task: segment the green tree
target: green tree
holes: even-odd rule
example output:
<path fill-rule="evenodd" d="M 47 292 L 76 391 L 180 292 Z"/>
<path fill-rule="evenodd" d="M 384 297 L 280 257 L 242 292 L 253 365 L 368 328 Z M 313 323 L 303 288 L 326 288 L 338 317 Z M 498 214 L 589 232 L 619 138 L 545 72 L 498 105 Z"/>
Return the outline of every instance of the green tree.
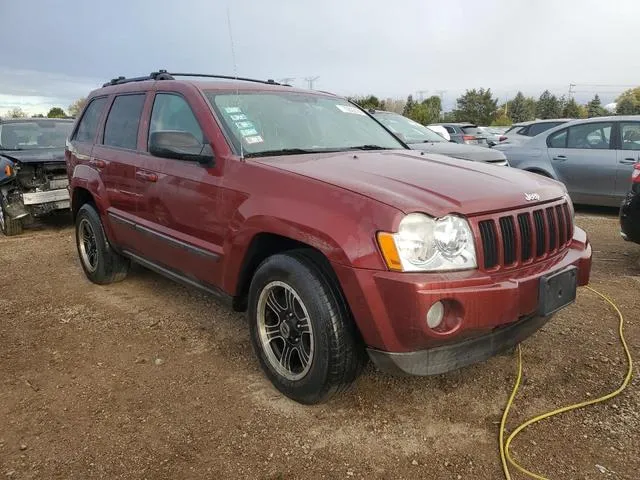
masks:
<path fill-rule="evenodd" d="M 536 116 L 541 119 L 548 119 L 561 117 L 562 111 L 562 102 L 554 95 L 547 90 L 545 90 L 541 95 L 536 106 Z"/>
<path fill-rule="evenodd" d="M 467 90 L 464 94 L 456 100 L 456 109 L 453 110 L 457 121 L 466 121 L 475 123 L 479 125 L 489 125 L 495 116 L 497 108 L 497 99 L 493 99 L 490 88 L 488 89 L 481 88 L 477 89 Z"/>
<path fill-rule="evenodd" d="M 86 104 L 87 99 L 85 98 L 87 97 L 81 97 L 68 107 L 68 111 L 70 116 L 74 118 L 78 116 L 83 109 Z"/>
<path fill-rule="evenodd" d="M 616 100 L 616 113 L 619 115 L 635 115 L 640 114 L 640 86 L 632 89 L 627 90 L 620 95 Z"/>
<path fill-rule="evenodd" d="M 587 110 L 589 118 L 602 116 L 606 116 L 608 114 L 606 110 L 602 107 L 600 98 L 597 93 L 592 100 L 587 104 Z"/>
<path fill-rule="evenodd" d="M 565 102 L 562 113 L 562 116 L 566 118 L 580 118 L 581 110 L 580 112 L 580 107 L 572 96 L 568 101 Z"/>
<path fill-rule="evenodd" d="M 456 121 L 456 117 L 454 112 L 452 111 L 448 111 L 450 112 L 444 112 L 442 118 L 442 122 L 447 123 L 452 123 Z"/>
<path fill-rule="evenodd" d="M 502 110 L 496 117 L 492 123 L 491 122 L 491 126 L 511 126 L 513 122 L 512 121 L 510 117 Z"/>
<path fill-rule="evenodd" d="M 415 105 L 415 103 L 412 95 L 409 95 L 405 104 L 402 114 L 405 116 L 409 116 L 410 111 L 411 112 Z"/>
<path fill-rule="evenodd" d="M 66 114 L 62 108 L 58 107 L 52 107 L 49 111 L 47 115 L 48 118 L 66 118 Z"/>
<path fill-rule="evenodd" d="M 516 123 L 533 120 L 535 117 L 535 99 L 529 97 L 525 97 L 522 92 L 519 91 L 516 95 L 506 106 L 507 114 L 512 121 Z"/>
<path fill-rule="evenodd" d="M 41 113 L 33 115 L 32 114 L 32 118 L 46 118 L 44 117 L 46 116 Z"/>
<path fill-rule="evenodd" d="M 441 107 L 441 102 L 439 96 L 433 96 L 424 100 L 420 103 L 414 104 L 410 111 L 407 112 L 406 116 L 423 125 L 429 125 L 427 124 L 438 122 L 440 117 Z"/>

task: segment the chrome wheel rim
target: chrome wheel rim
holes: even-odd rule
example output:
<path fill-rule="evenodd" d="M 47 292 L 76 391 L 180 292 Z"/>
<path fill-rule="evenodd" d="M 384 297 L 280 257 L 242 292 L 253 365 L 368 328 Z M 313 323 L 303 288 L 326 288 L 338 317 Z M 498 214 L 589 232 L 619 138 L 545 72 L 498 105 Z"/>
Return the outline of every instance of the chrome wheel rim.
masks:
<path fill-rule="evenodd" d="M 77 234 L 77 239 L 80 251 L 81 258 L 84 265 L 87 270 L 92 273 L 96 271 L 98 262 L 97 240 L 93 228 L 87 219 L 83 218 L 79 224 Z"/>
<path fill-rule="evenodd" d="M 313 360 L 314 350 L 313 331 L 306 307 L 295 290 L 288 284 L 278 281 L 273 281 L 265 286 L 259 296 L 257 308 L 257 318 L 259 335 L 262 348 L 270 365 L 282 376 L 288 380 L 293 381 L 302 379 L 310 370 Z"/>
<path fill-rule="evenodd" d="M 4 211 L 1 205 L 0 206 L 0 227 L 3 231 L 5 228 L 5 224 Z"/>

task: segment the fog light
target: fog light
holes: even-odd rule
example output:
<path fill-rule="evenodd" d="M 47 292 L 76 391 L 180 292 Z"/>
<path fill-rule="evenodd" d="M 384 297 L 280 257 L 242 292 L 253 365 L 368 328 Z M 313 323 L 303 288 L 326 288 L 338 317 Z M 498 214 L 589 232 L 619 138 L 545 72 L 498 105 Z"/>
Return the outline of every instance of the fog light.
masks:
<path fill-rule="evenodd" d="M 432 329 L 436 328 L 442 323 L 444 316 L 444 306 L 442 302 L 438 301 L 431 306 L 427 313 L 426 317 L 427 325 Z"/>

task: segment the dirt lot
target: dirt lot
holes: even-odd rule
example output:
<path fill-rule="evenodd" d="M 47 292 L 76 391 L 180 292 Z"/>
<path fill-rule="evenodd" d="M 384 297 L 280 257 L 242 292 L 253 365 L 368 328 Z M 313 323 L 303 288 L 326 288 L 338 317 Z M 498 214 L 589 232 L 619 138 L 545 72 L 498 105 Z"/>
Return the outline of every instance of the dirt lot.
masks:
<path fill-rule="evenodd" d="M 351 392 L 319 407 L 303 407 L 280 396 L 262 375 L 251 352 L 244 316 L 231 312 L 203 294 L 175 284 L 139 267 L 124 282 L 103 288 L 89 283 L 81 272 L 68 219 L 27 231 L 19 238 L 0 237 L 0 476 L 11 478 L 128 478 L 235 478 L 278 479 L 301 478 L 383 478 L 501 479 L 498 451 L 498 423 L 514 379 L 515 361 L 512 355 L 499 356 L 483 364 L 438 377 L 399 379 L 382 375 L 370 366 Z M 621 382 L 626 366 L 616 335 L 616 316 L 603 301 L 582 289 L 577 304 L 561 312 L 544 329 L 523 344 L 525 381 L 512 412 L 510 429 L 533 414 L 613 390 Z M 637 376 L 627 392 L 611 402 L 547 421 L 524 432 L 514 443 L 514 454 L 525 466 L 556 479 L 637 479 L 640 466 L 640 399 Z M 640 247 L 619 240 L 615 211 L 581 211 L 576 221 L 589 232 L 596 255 L 591 285 L 614 298 L 627 318 L 627 339 L 636 359 L 640 358 Z"/>

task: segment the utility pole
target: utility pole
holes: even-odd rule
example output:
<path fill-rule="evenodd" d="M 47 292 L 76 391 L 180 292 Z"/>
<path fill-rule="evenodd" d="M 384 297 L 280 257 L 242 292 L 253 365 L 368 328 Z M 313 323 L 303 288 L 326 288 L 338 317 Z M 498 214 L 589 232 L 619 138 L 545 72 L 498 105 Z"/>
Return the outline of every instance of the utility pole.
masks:
<path fill-rule="evenodd" d="M 314 82 L 318 80 L 319 76 L 316 76 L 312 77 L 305 77 L 305 81 L 307 81 L 309 90 L 313 90 L 313 86 Z"/>
<path fill-rule="evenodd" d="M 421 102 L 424 100 L 424 94 L 428 93 L 429 90 L 419 90 L 415 93 L 417 93 L 420 103 Z"/>
<path fill-rule="evenodd" d="M 568 95 L 570 99 L 574 97 L 573 96 L 574 91 L 573 88 L 577 85 L 573 83 L 570 83 L 569 86 Z"/>
<path fill-rule="evenodd" d="M 295 77 L 283 77 L 285 78 L 277 79 L 278 83 L 286 84 L 290 84 L 294 79 L 295 81 Z"/>
<path fill-rule="evenodd" d="M 440 114 L 440 118 L 443 119 L 444 117 L 444 109 L 443 96 L 445 92 L 446 94 L 446 90 L 437 90 L 436 93 L 440 98 L 441 108 Z"/>

